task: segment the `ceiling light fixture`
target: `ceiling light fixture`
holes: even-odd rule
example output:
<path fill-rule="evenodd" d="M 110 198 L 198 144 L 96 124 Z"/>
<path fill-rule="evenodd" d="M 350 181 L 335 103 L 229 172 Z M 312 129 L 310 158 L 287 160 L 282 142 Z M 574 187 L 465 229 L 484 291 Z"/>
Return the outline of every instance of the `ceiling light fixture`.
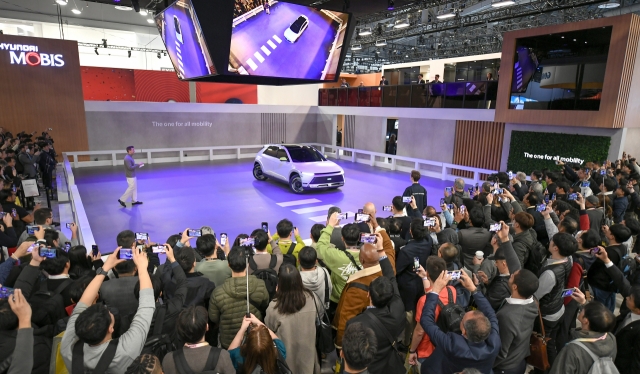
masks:
<path fill-rule="evenodd" d="M 408 18 L 406 18 L 404 19 L 395 21 L 394 28 L 404 28 L 410 26 L 410 24 Z"/>
<path fill-rule="evenodd" d="M 620 6 L 620 2 L 617 0 L 610 0 L 610 1 L 603 3 L 599 4 L 598 7 L 598 8 L 603 9 L 609 9 L 616 8 Z"/>
<path fill-rule="evenodd" d="M 447 19 L 455 17 L 455 11 L 452 9 L 443 9 L 445 10 L 438 11 L 437 17 L 435 18 L 442 19 Z"/>
<path fill-rule="evenodd" d="M 71 10 L 71 12 L 77 15 L 78 15 L 82 13 L 79 9 L 75 8 Z"/>
<path fill-rule="evenodd" d="M 59 5 L 64 6 L 68 4 L 68 0 L 56 0 L 56 3 Z"/>
<path fill-rule="evenodd" d="M 149 18 L 148 17 L 147 22 L 151 24 L 155 22 L 154 21 L 152 18 Z"/>
<path fill-rule="evenodd" d="M 384 46 L 388 45 L 387 44 L 386 39 L 380 39 L 375 42 L 375 46 L 379 47 Z"/>
<path fill-rule="evenodd" d="M 147 16 L 148 12 L 146 9 L 140 9 L 139 14 L 142 16 Z"/>
<path fill-rule="evenodd" d="M 492 2 L 491 6 L 495 8 L 499 8 L 514 5 L 516 1 L 512 0 L 497 0 Z"/>
<path fill-rule="evenodd" d="M 358 35 L 363 36 L 371 35 L 372 33 L 372 29 L 369 27 L 365 27 L 367 28 L 362 28 L 358 34 Z"/>
<path fill-rule="evenodd" d="M 354 44 L 356 45 L 352 45 L 351 50 L 353 51 L 360 50 L 362 49 L 362 45 L 360 44 Z"/>
<path fill-rule="evenodd" d="M 388 8 L 386 9 L 390 10 L 394 10 L 395 7 L 394 0 L 388 0 Z"/>
<path fill-rule="evenodd" d="M 128 6 L 118 5 L 117 6 L 116 4 L 115 9 L 125 11 L 129 11 L 133 10 L 133 8 Z"/>

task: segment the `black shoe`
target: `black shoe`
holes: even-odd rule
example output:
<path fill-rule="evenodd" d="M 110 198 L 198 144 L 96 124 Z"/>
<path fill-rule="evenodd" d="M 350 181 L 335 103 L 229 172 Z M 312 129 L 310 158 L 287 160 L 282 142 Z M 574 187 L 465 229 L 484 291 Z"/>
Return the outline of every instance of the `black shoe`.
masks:
<path fill-rule="evenodd" d="M 144 203 L 140 201 L 135 201 L 137 202 L 132 202 L 132 205 L 139 205 Z"/>
<path fill-rule="evenodd" d="M 124 202 L 119 199 L 118 200 L 118 201 L 122 207 L 126 207 L 126 206 L 125 202 Z"/>

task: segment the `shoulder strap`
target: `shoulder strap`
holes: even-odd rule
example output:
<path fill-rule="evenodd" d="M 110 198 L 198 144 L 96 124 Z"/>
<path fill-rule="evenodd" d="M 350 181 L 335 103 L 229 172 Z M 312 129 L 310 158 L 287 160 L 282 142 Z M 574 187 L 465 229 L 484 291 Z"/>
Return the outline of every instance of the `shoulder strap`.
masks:
<path fill-rule="evenodd" d="M 166 304 L 164 304 L 158 308 L 158 312 L 156 316 L 154 324 L 153 335 L 160 335 L 162 332 L 163 325 L 167 311 Z"/>
<path fill-rule="evenodd" d="M 396 342 L 391 335 L 388 330 L 381 322 L 377 316 L 375 316 L 375 314 L 371 312 L 366 312 L 363 314 L 367 315 L 376 327 L 375 331 L 376 330 L 381 331 L 385 336 L 390 343 L 393 349 L 397 352 Z"/>
<path fill-rule="evenodd" d="M 534 300 L 537 306 L 539 319 L 540 324 L 542 332 L 541 330 L 541 333 L 543 338 L 546 337 L 543 321 L 541 313 L 540 306 L 538 300 L 534 298 Z"/>
<path fill-rule="evenodd" d="M 288 251 L 287 252 L 288 255 L 292 255 L 295 249 L 295 246 L 293 242 L 292 242 L 290 247 Z"/>
<path fill-rule="evenodd" d="M 257 269 L 257 265 L 254 260 L 253 256 L 249 256 L 249 262 L 248 260 L 249 266 L 254 273 Z"/>
<path fill-rule="evenodd" d="M 184 352 L 184 347 L 175 351 L 174 350 L 173 356 L 177 371 L 182 374 L 195 374 L 195 373 L 188 364 L 185 357 Z M 207 368 L 206 366 L 205 369 Z"/>
<path fill-rule="evenodd" d="M 277 256 L 272 254 L 270 259 L 269 268 L 273 270 L 273 268 L 274 270 L 277 263 Z"/>
<path fill-rule="evenodd" d="M 92 372 L 94 374 L 104 374 L 113 360 L 115 356 L 118 344 L 118 339 L 114 339 L 109 342 L 107 347 L 100 358 L 95 368 Z M 72 374 L 82 374 L 85 372 L 84 363 L 84 356 L 83 349 L 84 343 L 82 340 L 78 340 L 73 346 L 72 357 Z"/>
<path fill-rule="evenodd" d="M 72 282 L 73 281 L 69 278 L 64 281 L 54 290 L 53 295 L 57 295 L 62 293 Z"/>
<path fill-rule="evenodd" d="M 362 290 L 366 292 L 369 292 L 369 287 L 361 283 L 357 282 L 353 282 L 346 284 L 350 287 L 354 287 Z"/>
<path fill-rule="evenodd" d="M 215 370 L 216 367 L 219 360 L 221 349 L 211 346 L 210 350 L 206 364 L 204 370 Z"/>
<path fill-rule="evenodd" d="M 324 274 L 324 287 L 325 293 L 324 302 L 325 304 L 329 302 L 330 301 L 329 297 L 330 298 L 329 292 L 328 281 L 329 274 L 328 273 L 325 269 L 321 267 L 320 269 Z"/>
<path fill-rule="evenodd" d="M 596 355 L 585 345 L 582 342 L 574 340 L 575 341 L 569 342 L 575 344 L 580 347 L 582 348 L 588 353 L 595 363 L 600 357 Z"/>
<path fill-rule="evenodd" d="M 363 269 L 356 263 L 356 262 L 353 256 L 346 249 L 342 251 L 347 255 L 347 256 L 352 263 L 358 270 L 358 271 Z"/>

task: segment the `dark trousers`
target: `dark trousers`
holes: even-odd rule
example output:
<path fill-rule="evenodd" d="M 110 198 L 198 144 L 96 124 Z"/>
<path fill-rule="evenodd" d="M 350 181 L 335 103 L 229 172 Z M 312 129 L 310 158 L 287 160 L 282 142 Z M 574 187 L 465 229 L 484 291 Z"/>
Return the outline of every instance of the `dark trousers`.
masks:
<path fill-rule="evenodd" d="M 526 362 L 524 359 L 519 365 L 513 368 L 507 369 L 500 369 L 494 368 L 493 372 L 495 373 L 493 374 L 524 374 L 526 370 L 527 366 Z"/>
<path fill-rule="evenodd" d="M 555 359 L 558 353 L 557 337 L 562 324 L 563 319 L 562 317 L 557 321 L 549 321 L 543 318 L 543 323 L 546 337 L 550 339 L 547 343 L 547 352 L 549 363 L 552 367 Z M 539 324 L 539 319 L 536 319 L 534 326 L 535 331 L 541 332 Z M 544 372 L 537 369 L 533 372 L 539 374 Z"/>

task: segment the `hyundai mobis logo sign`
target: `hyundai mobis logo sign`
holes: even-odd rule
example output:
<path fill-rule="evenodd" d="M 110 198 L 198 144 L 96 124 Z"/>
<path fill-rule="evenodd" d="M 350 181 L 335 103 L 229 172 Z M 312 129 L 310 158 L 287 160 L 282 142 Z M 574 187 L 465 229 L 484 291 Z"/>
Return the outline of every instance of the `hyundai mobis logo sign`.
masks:
<path fill-rule="evenodd" d="M 38 46 L 23 44 L 0 43 L 0 51 L 8 51 L 9 58 L 11 64 L 22 65 L 38 66 L 61 67 L 65 65 L 63 55 L 40 52 Z"/>

